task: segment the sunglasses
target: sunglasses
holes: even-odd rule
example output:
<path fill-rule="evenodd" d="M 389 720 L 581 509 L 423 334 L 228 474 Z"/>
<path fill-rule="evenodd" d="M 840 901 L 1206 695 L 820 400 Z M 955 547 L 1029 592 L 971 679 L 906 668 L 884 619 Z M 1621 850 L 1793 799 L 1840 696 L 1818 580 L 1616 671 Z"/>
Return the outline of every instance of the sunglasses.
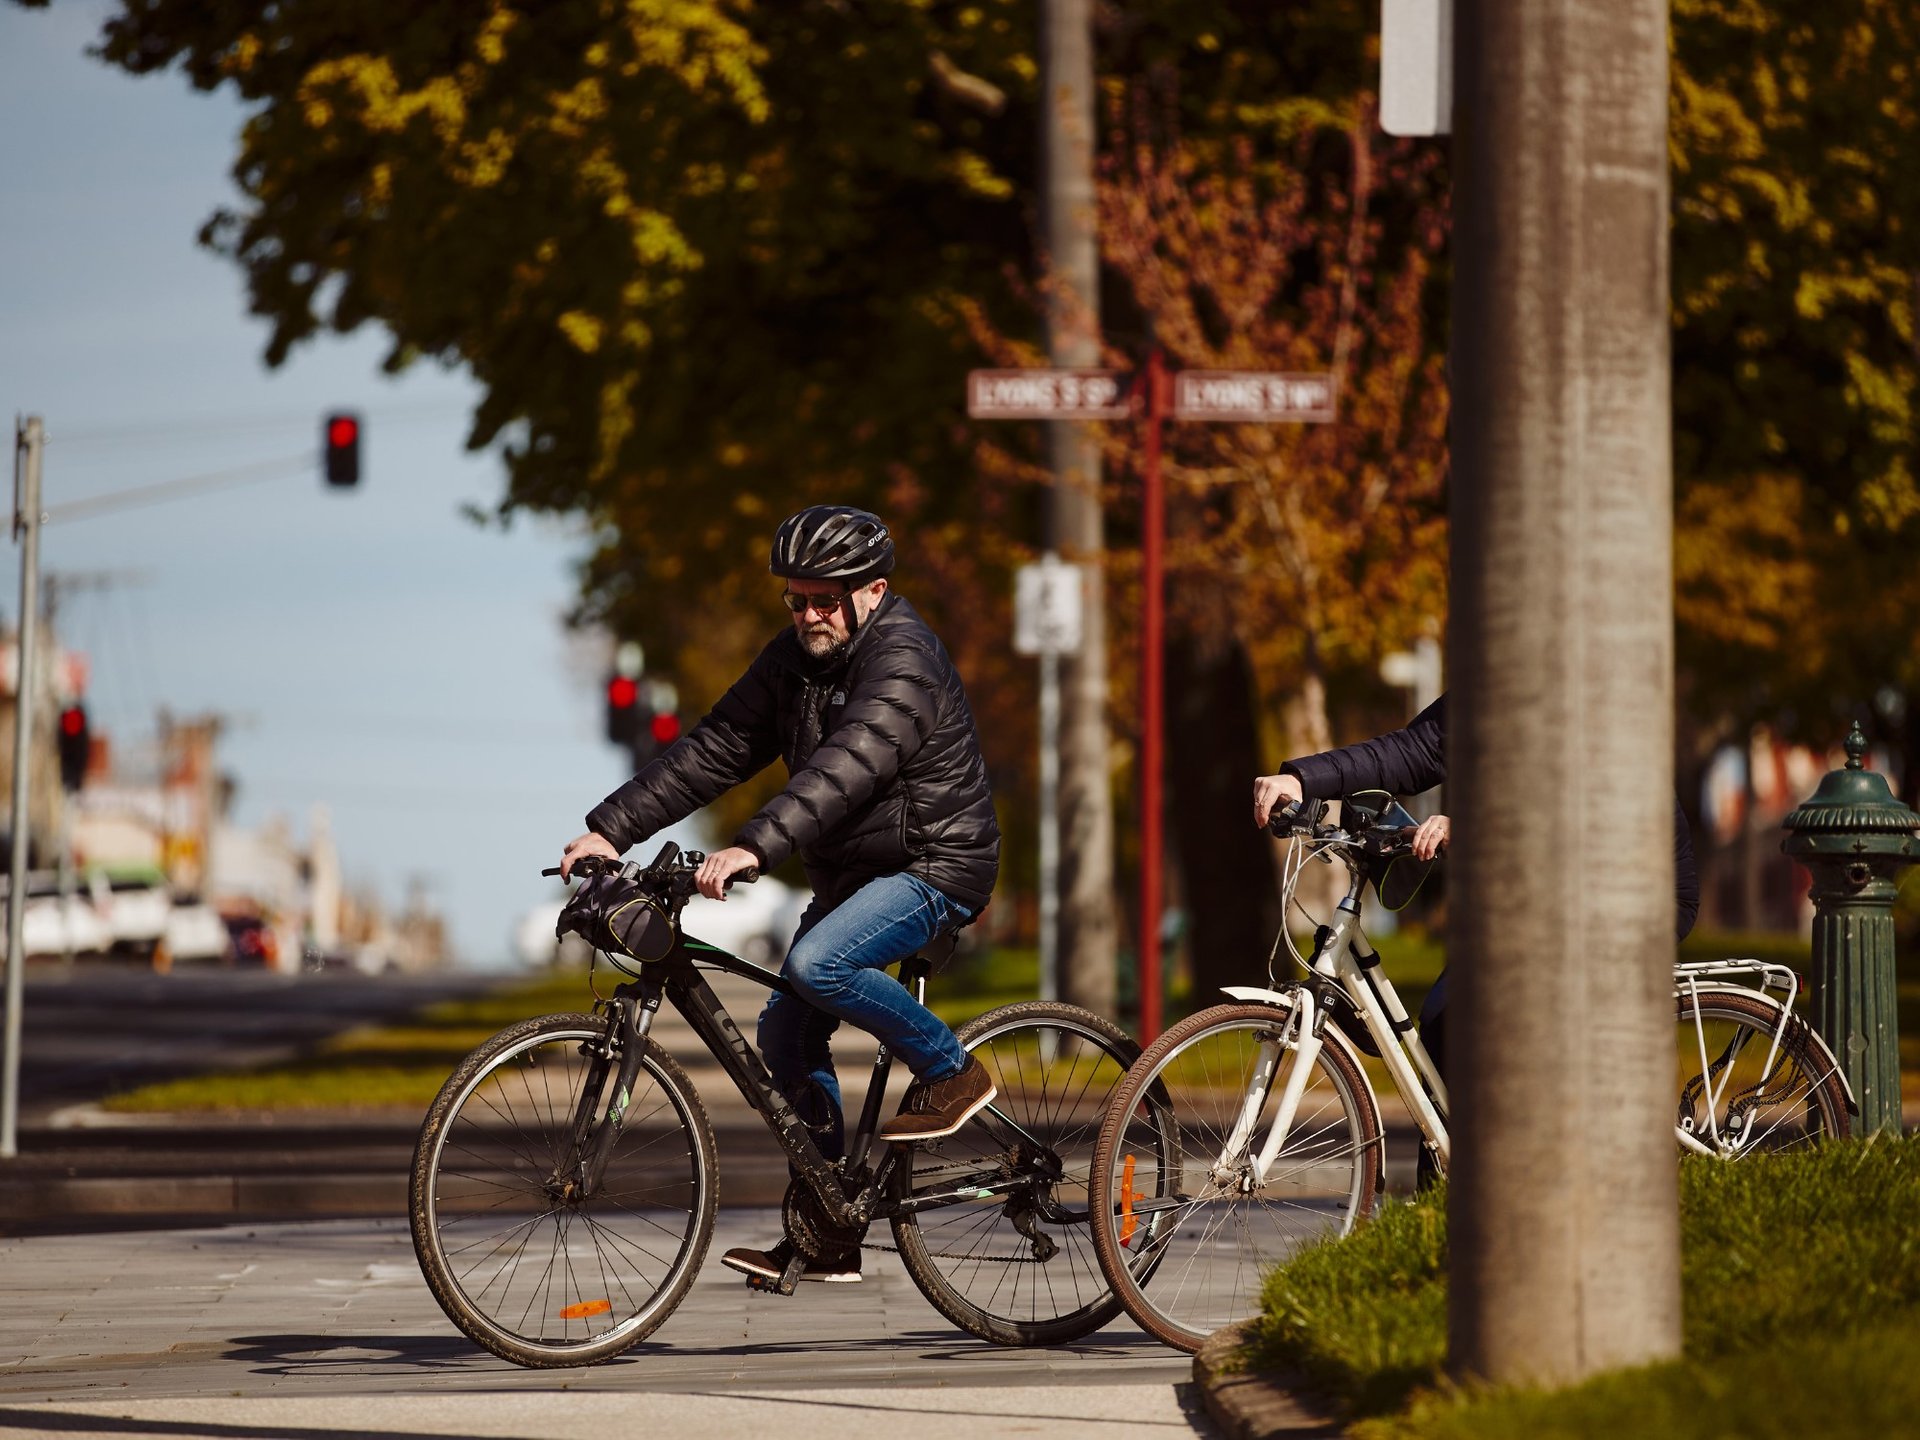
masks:
<path fill-rule="evenodd" d="M 838 610 L 842 603 L 851 592 L 844 590 L 823 595 L 808 595 L 788 590 L 781 593 L 781 600 L 787 609 L 797 615 L 804 614 L 811 609 L 824 616 L 830 616 Z"/>

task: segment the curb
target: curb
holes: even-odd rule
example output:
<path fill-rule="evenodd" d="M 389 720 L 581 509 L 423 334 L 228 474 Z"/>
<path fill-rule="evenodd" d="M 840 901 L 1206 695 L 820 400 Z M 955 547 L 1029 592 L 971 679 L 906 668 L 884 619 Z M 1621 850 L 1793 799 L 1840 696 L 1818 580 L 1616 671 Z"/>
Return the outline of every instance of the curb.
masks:
<path fill-rule="evenodd" d="M 1276 1374 L 1240 1370 L 1245 1323 L 1218 1330 L 1205 1341 L 1193 1359 L 1193 1376 L 1206 1414 L 1229 1440 L 1268 1440 L 1272 1437 L 1300 1440 L 1310 1437 L 1338 1437 L 1346 1433 L 1338 1421 L 1325 1409 Z"/>

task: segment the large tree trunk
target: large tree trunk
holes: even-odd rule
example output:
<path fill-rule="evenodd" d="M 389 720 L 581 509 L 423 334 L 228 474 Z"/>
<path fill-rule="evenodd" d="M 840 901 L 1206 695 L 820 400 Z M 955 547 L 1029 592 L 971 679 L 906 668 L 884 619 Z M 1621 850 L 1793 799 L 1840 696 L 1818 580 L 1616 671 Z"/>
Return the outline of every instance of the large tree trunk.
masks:
<path fill-rule="evenodd" d="M 1268 842 L 1251 826 L 1251 781 L 1259 771 L 1251 669 L 1243 645 L 1224 629 L 1194 634 L 1170 631 L 1167 661 L 1167 753 L 1173 841 L 1183 883 L 1194 1008 L 1217 1002 L 1221 985 L 1264 983 L 1265 964 L 1278 923 L 1278 898 Z"/>
<path fill-rule="evenodd" d="M 1680 1342 L 1677 1163 L 1673 1134 L 1673 661 L 1667 147 L 1667 4 L 1652 0 L 1464 0 L 1457 14 L 1452 583 L 1449 796 L 1455 819 L 1448 938 L 1456 962 L 1449 1044 L 1456 1128 L 1450 1191 L 1450 1358 L 1456 1371 L 1501 1384 L 1560 1383 L 1677 1354 Z"/>

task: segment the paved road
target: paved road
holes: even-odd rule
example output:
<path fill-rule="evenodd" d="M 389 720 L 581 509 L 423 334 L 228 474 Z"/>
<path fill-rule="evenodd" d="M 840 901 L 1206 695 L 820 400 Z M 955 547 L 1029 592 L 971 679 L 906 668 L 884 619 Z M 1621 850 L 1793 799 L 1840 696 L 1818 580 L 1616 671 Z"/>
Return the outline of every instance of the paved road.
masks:
<path fill-rule="evenodd" d="M 315 1437 L 334 1434 L 573 1434 L 598 1414 L 629 1433 L 643 1414 L 695 1437 L 771 1423 L 797 1435 L 900 1432 L 907 1411 L 915 1438 L 980 1433 L 983 1408 L 1001 1415 L 991 1428 L 1056 1434 L 1210 1434 L 1190 1416 L 1190 1362 L 1121 1322 L 1076 1347 L 1009 1351 L 958 1334 L 923 1300 L 892 1254 L 870 1253 L 868 1277 L 860 1286 L 808 1286 L 792 1299 L 754 1295 L 712 1260 L 681 1309 L 642 1347 L 595 1369 L 531 1372 L 506 1365 L 468 1343 L 441 1314 L 421 1280 L 403 1224 L 378 1220 L 325 1222 L 0 1239 L 0 1433 L 94 1433 L 84 1415 L 98 1416 L 102 1434 Z M 722 1211 L 713 1251 L 773 1237 L 778 1220 L 770 1210 Z M 673 1392 L 673 1408 L 638 1412 L 609 1398 L 627 1392 Z M 747 1392 L 808 1392 L 752 1403 Z M 907 1392 L 946 1388 L 940 1404 Z"/>
<path fill-rule="evenodd" d="M 259 1063 L 359 1025 L 402 1015 L 440 999 L 477 993 L 501 984 L 500 977 L 450 972 L 419 976 L 369 976 L 333 970 L 289 975 L 221 967 L 180 968 L 165 976 L 127 963 L 79 962 L 71 967 L 34 964 L 26 978 L 21 1079 L 22 1124 L 39 1124 L 61 1108 L 156 1079 Z"/>

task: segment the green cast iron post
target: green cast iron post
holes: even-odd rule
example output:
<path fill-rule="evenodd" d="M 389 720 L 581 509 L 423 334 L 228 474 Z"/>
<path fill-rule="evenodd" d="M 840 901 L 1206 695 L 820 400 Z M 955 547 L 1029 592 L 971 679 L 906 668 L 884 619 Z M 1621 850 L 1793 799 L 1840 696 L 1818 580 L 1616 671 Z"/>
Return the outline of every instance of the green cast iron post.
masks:
<path fill-rule="evenodd" d="M 1857 723 L 1846 740 L 1847 767 L 1824 776 L 1814 795 L 1785 818 L 1783 850 L 1810 870 L 1815 916 L 1812 939 L 1816 1026 L 1840 1062 L 1858 1107 L 1857 1133 L 1900 1132 L 1901 1106 L 1896 997 L 1893 907 L 1899 871 L 1920 860 L 1920 816 L 1894 798 L 1883 776 L 1863 769 L 1866 741 Z"/>

